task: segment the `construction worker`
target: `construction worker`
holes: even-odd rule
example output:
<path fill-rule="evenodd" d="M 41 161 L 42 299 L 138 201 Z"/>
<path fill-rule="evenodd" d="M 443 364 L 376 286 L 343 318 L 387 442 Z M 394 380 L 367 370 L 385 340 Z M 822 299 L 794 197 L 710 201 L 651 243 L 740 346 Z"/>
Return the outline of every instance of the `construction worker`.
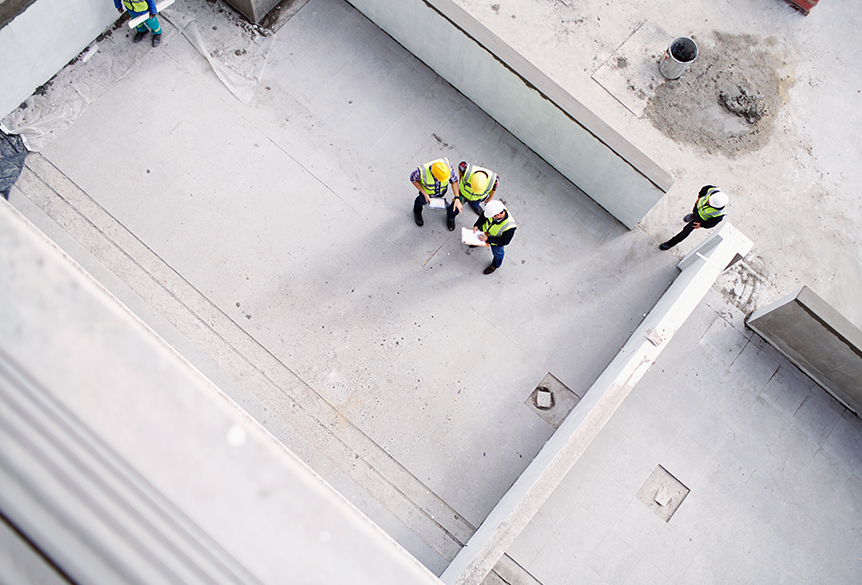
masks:
<path fill-rule="evenodd" d="M 489 275 L 501 266 L 504 256 L 504 247 L 510 243 L 517 226 L 510 216 L 504 204 L 498 200 L 494 200 L 487 203 L 482 214 L 474 225 L 473 232 L 482 231 L 476 237 L 490 245 L 493 257 L 492 263 L 484 270 L 484 274 Z"/>
<path fill-rule="evenodd" d="M 114 0 L 115 7 L 121 14 L 124 10 L 128 12 L 131 18 L 135 18 L 143 14 L 149 13 L 150 17 L 142 23 L 136 27 L 136 33 L 133 39 L 133 43 L 138 43 L 144 38 L 148 31 L 152 31 L 152 46 L 155 47 L 159 46 L 162 32 L 159 21 L 157 17 L 157 9 L 155 4 L 155 0 Z"/>
<path fill-rule="evenodd" d="M 483 213 L 482 203 L 490 202 L 493 198 L 499 181 L 497 174 L 487 169 L 469 164 L 464 160 L 458 166 L 459 178 L 459 189 L 458 196 L 452 201 L 448 215 L 449 219 L 448 226 L 451 231 L 455 228 L 454 218 L 463 211 L 463 203 L 467 202 L 476 213 L 481 217 Z"/>
<path fill-rule="evenodd" d="M 692 213 L 685 216 L 684 221 L 687 222 L 679 234 L 659 245 L 661 250 L 668 250 L 682 241 L 695 229 L 702 228 L 709 229 L 714 227 L 724 219 L 726 206 L 729 200 L 728 196 L 713 185 L 706 185 L 700 191 Z"/>
<path fill-rule="evenodd" d="M 410 180 L 419 192 L 414 202 L 414 215 L 415 221 L 418 226 L 424 225 L 422 214 L 422 208 L 431 202 L 431 198 L 443 198 L 447 191 L 449 185 L 458 183 L 458 178 L 448 158 L 444 157 L 419 166 L 410 174 Z M 454 230 L 454 215 L 450 217 L 447 207 L 447 223 L 452 223 Z"/>

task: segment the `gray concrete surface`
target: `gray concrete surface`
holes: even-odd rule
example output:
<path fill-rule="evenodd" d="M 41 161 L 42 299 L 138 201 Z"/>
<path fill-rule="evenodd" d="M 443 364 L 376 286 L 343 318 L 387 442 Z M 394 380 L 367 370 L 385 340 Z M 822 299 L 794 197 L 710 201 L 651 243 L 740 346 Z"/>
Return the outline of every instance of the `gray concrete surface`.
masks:
<path fill-rule="evenodd" d="M 858 583 L 862 577 L 862 422 L 759 337 L 743 327 L 743 316 L 713 290 L 620 408 L 533 521 L 509 550 L 508 555 L 543 585 L 594 584 L 765 584 Z M 657 466 L 661 465 L 691 490 L 667 523 L 635 497 Z"/>
<path fill-rule="evenodd" d="M 93 104 L 42 156 L 31 156 L 10 200 L 201 370 L 437 575 L 553 431 L 522 403 L 548 371 L 572 388 L 588 387 L 675 275 L 673 255 L 658 252 L 654 244 L 674 231 L 702 182 L 713 180 L 737 195 L 733 222 L 754 239 L 756 253 L 729 277 L 701 316 L 648 375 L 677 372 L 674 382 L 630 396 L 583 464 L 509 553 L 545 585 L 599 576 L 611 583 L 660 582 L 663 569 L 672 582 L 758 582 L 806 583 L 813 570 L 830 570 L 836 583 L 858 583 L 859 423 L 740 328 L 741 315 L 723 299 L 749 309 L 801 278 L 856 323 L 858 228 L 842 214 L 859 169 L 844 162 L 855 157 L 858 116 L 833 121 L 834 112 L 854 114 L 859 66 L 851 49 L 836 56 L 826 45 L 836 36 L 853 48 L 854 6 L 824 2 L 805 20 L 770 0 L 738 6 L 660 2 L 613 5 L 521 0 L 499 5 L 460 3 L 634 143 L 671 169 L 678 183 L 639 228 L 629 232 L 428 69 L 339 0 L 312 0 L 279 32 L 263 81 L 250 105 L 239 104 L 182 36 L 169 39 Z M 797 78 L 771 143 L 747 159 L 729 159 L 674 142 L 622 106 L 589 76 L 649 17 L 667 31 L 742 30 L 764 38 L 774 33 Z M 501 271 L 485 278 L 486 255 L 465 250 L 430 212 L 422 230 L 411 224 L 409 170 L 439 154 L 467 157 L 501 172 L 500 197 L 509 203 L 520 226 Z M 642 475 L 665 462 L 693 490 L 671 523 L 690 516 L 686 529 L 657 531 L 631 501 Z M 716 385 L 690 384 L 703 370 Z M 692 248 L 703 236 L 695 233 L 679 250 Z M 817 247 L 817 263 L 801 252 Z M 791 202 L 776 209 L 777 192 Z"/>
<path fill-rule="evenodd" d="M 573 390 L 587 389 L 676 274 L 674 256 L 656 254 L 642 230 L 629 231 L 353 9 L 341 1 L 313 0 L 280 30 L 255 100 L 245 106 L 229 94 L 184 37 L 172 37 L 94 102 L 84 115 L 39 155 L 32 155 L 11 199 L 50 234 L 62 227 L 78 260 L 93 272 L 110 272 L 119 298 L 144 310 L 160 333 L 192 351 L 192 359 L 208 376 L 229 382 L 225 390 L 436 573 L 441 571 L 554 430 L 523 403 L 548 371 Z M 501 169 L 500 198 L 508 203 L 520 227 L 501 270 L 486 278 L 487 251 L 464 249 L 441 215 L 426 211 L 426 225 L 420 229 L 412 221 L 411 168 L 441 154 Z M 457 223 L 471 226 L 475 217 L 469 210 Z"/>
<path fill-rule="evenodd" d="M 862 131 L 862 61 L 856 57 L 862 52 L 862 11 L 858 2 L 821 1 L 806 18 L 783 0 L 755 0 L 748 2 L 677 2 L 673 0 L 636 0 L 623 3 L 564 0 L 457 0 L 468 12 L 539 67 L 586 106 L 672 174 L 676 184 L 640 225 L 658 243 L 679 231 L 679 218 L 689 211 L 698 190 L 706 183 L 718 184 L 732 196 L 728 211 L 736 226 L 755 241 L 753 253 L 721 282 L 722 293 L 746 314 L 806 285 L 858 326 L 862 326 L 862 306 L 855 300 L 862 283 L 862 227 L 845 212 L 853 208 L 862 175 L 862 148 L 857 138 Z M 702 119 L 693 108 L 679 110 L 664 132 L 646 115 L 636 116 L 592 77 L 600 68 L 610 66 L 636 83 L 644 72 L 632 72 L 608 60 L 649 20 L 673 37 L 693 37 L 700 47 L 699 61 L 721 56 L 734 64 L 703 75 L 704 82 L 721 70 L 729 78 L 732 70 L 743 71 L 760 66 L 760 58 L 779 82 L 779 106 L 768 117 L 769 132 L 760 149 L 734 157 L 680 140 L 680 135 L 706 134 L 716 125 L 727 143 L 733 143 L 738 117 L 716 113 L 716 119 Z M 697 234 L 677 248 L 677 255 L 690 250 L 703 235 Z M 717 41 L 716 32 L 746 41 L 730 46 Z M 662 87 L 644 88 L 642 99 L 654 98 Z M 666 47 L 657 45 L 650 50 L 658 58 Z"/>
<path fill-rule="evenodd" d="M 748 316 L 746 324 L 842 403 L 858 415 L 862 410 L 862 330 L 852 324 L 832 307 L 808 288 L 804 287 Z"/>

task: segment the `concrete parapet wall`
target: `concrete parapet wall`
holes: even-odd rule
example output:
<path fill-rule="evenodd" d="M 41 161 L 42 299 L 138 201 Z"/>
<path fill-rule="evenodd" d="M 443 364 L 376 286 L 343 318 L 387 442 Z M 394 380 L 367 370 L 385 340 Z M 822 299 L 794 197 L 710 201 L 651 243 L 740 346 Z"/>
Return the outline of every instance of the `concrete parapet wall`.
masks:
<path fill-rule="evenodd" d="M 441 580 L 448 585 L 479 585 L 574 465 L 638 382 L 649 369 L 677 331 L 701 301 L 718 277 L 737 255 L 745 257 L 753 243 L 732 225 L 725 223 L 680 261 L 680 274 L 608 366 L 530 464 L 519 477 L 441 576 Z"/>
<path fill-rule="evenodd" d="M 626 226 L 632 229 L 660 199 L 673 183 L 671 176 L 508 45 L 450 0 L 347 0 L 354 6 L 548 162 Z"/>
<path fill-rule="evenodd" d="M 119 14 L 110 0 L 38 0 L 0 30 L 0 79 L 2 83 L 0 94 L 0 120 L 15 109 L 41 85 L 50 79 L 118 18 Z"/>
<path fill-rule="evenodd" d="M 632 229 L 661 198 L 674 182 L 671 176 L 508 45 L 450 0 L 347 0 L 354 6 L 517 137 L 625 225 Z"/>
<path fill-rule="evenodd" d="M 795 364 L 816 382 L 858 415 L 862 410 L 862 331 L 806 286 L 755 312 L 747 319 L 746 324 Z"/>

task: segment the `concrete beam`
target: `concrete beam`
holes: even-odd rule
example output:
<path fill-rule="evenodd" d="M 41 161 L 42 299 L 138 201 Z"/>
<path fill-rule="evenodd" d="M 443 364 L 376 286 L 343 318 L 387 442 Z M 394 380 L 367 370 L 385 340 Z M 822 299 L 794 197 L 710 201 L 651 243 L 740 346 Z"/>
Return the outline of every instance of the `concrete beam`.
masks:
<path fill-rule="evenodd" d="M 441 580 L 448 585 L 479 585 L 570 470 L 631 391 L 651 366 L 676 332 L 701 301 L 720 275 L 737 255 L 745 256 L 753 243 L 732 225 L 725 223 L 680 261 L 681 273 L 582 399 L 508 491 L 441 576 Z"/>
<path fill-rule="evenodd" d="M 767 306 L 754 312 L 746 321 L 747 326 L 756 332 L 815 381 L 856 414 L 862 413 L 862 331 L 806 286 Z"/>

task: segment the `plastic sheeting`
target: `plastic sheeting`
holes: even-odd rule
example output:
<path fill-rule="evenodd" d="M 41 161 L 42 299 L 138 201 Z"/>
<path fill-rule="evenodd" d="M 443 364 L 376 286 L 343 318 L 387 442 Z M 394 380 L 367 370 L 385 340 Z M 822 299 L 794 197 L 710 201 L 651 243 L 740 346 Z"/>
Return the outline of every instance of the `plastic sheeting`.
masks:
<path fill-rule="evenodd" d="M 123 25 L 92 44 L 53 78 L 34 93 L 17 109 L 0 121 L 0 130 L 11 135 L 19 135 L 28 150 L 39 152 L 83 114 L 86 108 L 139 62 L 150 57 L 154 50 L 148 50 L 149 38 L 137 45 L 131 43 L 126 33 L 129 29 Z M 180 32 L 208 62 L 218 77 L 240 102 L 249 103 L 261 79 L 275 36 L 267 30 L 250 23 L 223 5 L 202 0 L 177 0 L 171 8 L 160 14 L 163 32 L 163 46 L 171 42 Z"/>
<path fill-rule="evenodd" d="M 8 200 L 11 188 L 22 171 L 27 151 L 20 136 L 10 136 L 0 131 L 0 195 Z"/>

